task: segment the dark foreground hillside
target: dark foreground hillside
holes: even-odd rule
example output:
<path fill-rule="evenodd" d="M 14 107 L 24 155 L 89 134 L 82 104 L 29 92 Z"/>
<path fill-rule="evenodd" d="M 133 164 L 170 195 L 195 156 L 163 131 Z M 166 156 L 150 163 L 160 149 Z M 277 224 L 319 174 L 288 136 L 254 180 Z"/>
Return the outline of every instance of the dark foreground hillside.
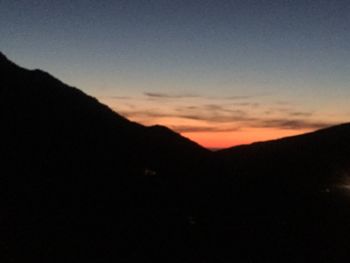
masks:
<path fill-rule="evenodd" d="M 131 122 L 100 103 L 95 99 L 39 70 L 27 70 L 19 67 L 0 54 L 1 83 L 0 88 L 1 155 L 0 196 L 0 262 L 264 262 L 343 262 L 350 259 L 350 204 L 346 186 L 350 152 L 350 125 L 344 125 L 301 136 L 235 148 L 213 153 L 162 126 L 147 127 Z"/>

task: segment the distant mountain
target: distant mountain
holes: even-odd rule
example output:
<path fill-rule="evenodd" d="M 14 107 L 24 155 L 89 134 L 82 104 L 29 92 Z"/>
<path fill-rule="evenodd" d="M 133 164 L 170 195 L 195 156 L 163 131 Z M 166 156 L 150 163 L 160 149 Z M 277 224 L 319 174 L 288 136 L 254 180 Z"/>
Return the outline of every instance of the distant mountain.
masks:
<path fill-rule="evenodd" d="M 28 70 L 17 66 L 0 53 L 0 121 L 1 125 L 0 164 L 0 262 L 245 262 L 345 262 L 349 260 L 350 202 L 347 186 L 350 158 L 350 125 L 346 124 L 303 135 L 212 152 L 163 126 L 146 127 L 128 120 L 79 90 L 69 86 L 40 70 Z"/>
<path fill-rule="evenodd" d="M 348 186 L 350 182 L 350 124 L 344 124 L 301 135 L 272 141 L 255 143 L 222 150 L 216 153 L 215 158 L 220 161 L 219 182 L 213 192 L 218 193 L 215 202 L 207 202 L 227 216 L 228 211 L 234 207 L 234 211 L 231 215 L 231 222 L 221 228 L 226 230 L 234 225 L 247 226 L 252 230 L 254 234 L 246 234 L 245 238 L 255 241 L 243 247 L 253 247 L 255 252 L 254 262 L 260 262 L 260 258 L 266 258 L 270 261 L 305 262 L 309 260 L 321 262 L 341 262 L 349 259 L 347 237 L 350 233 L 350 191 Z M 239 215 L 237 220 L 232 220 L 235 216 Z"/>
<path fill-rule="evenodd" d="M 228 163 L 232 164 L 230 168 L 232 173 L 258 176 L 267 173 L 271 179 L 273 174 L 276 176 L 274 180 L 284 180 L 290 187 L 292 181 L 298 184 L 301 188 L 310 186 L 315 189 L 315 185 L 328 188 L 330 184 L 334 187 L 340 184 L 344 183 L 344 179 L 349 175 L 350 167 L 349 161 L 350 151 L 350 124 L 343 124 L 310 133 L 267 142 L 254 143 L 250 145 L 245 145 L 219 151 L 217 154 Z"/>

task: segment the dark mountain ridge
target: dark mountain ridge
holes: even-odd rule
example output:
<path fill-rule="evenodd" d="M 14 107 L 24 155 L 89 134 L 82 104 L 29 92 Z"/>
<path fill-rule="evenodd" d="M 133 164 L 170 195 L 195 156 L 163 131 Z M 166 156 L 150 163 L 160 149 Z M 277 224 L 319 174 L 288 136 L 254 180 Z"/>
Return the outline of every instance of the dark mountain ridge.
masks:
<path fill-rule="evenodd" d="M 129 160 L 144 162 L 143 166 L 155 166 L 164 155 L 170 155 L 171 158 L 176 159 L 176 154 L 180 153 L 184 155 L 194 154 L 188 157 L 195 158 L 199 155 L 208 155 L 209 151 L 201 147 L 197 144 L 165 128 L 157 127 L 146 127 L 128 120 L 114 112 L 106 106 L 100 103 L 94 98 L 85 94 L 78 89 L 68 86 L 41 70 L 26 70 L 7 60 L 5 56 L 1 54 L 0 61 L 0 69 L 3 74 L 1 92 L 1 106 L 6 125 L 3 132 L 8 132 L 8 136 L 15 135 L 17 140 L 22 137 L 25 143 L 39 144 L 46 143 L 44 147 L 48 148 L 52 147 L 51 142 L 70 143 L 74 141 L 75 145 L 65 146 L 75 148 L 70 150 L 78 149 L 80 154 L 89 153 L 99 151 L 108 153 L 104 158 L 109 161 L 117 156 Z M 137 152 L 145 152 L 134 157 L 136 151 Z M 96 147 L 93 149 L 82 149 L 85 147 Z M 162 160 L 166 162 L 172 159 Z M 165 138 L 166 142 L 161 140 Z"/>
<path fill-rule="evenodd" d="M 238 164 L 234 167 L 230 166 L 237 174 L 249 174 L 254 175 L 267 173 L 271 175 L 272 173 L 279 177 L 278 180 L 285 178 L 289 185 L 292 178 L 296 183 L 303 184 L 303 187 L 308 186 L 316 189 L 316 185 L 327 187 L 342 183 L 350 169 L 349 161 L 350 151 L 350 124 L 342 124 L 336 126 L 305 134 L 267 142 L 258 143 L 230 148 L 218 152 L 217 154 L 227 162 Z M 252 162 L 256 166 L 250 166 Z"/>
<path fill-rule="evenodd" d="M 182 262 L 342 262 L 349 259 L 350 211 L 347 190 L 335 187 L 346 182 L 350 155 L 350 125 L 346 124 L 299 136 L 227 149 L 213 153 L 163 126 L 146 127 L 128 120 L 77 89 L 66 85 L 43 71 L 20 68 L 0 53 L 0 97 L 1 147 L 0 206 L 2 210 L 0 218 L 0 262 L 138 262 L 143 261 Z"/>
<path fill-rule="evenodd" d="M 112 231 L 115 222 L 116 231 L 127 231 L 132 239 L 123 241 L 125 247 L 121 246 L 113 257 L 103 256 L 107 263 L 113 258 L 123 259 L 132 250 L 148 253 L 149 248 L 137 248 L 137 244 L 146 243 L 140 239 L 139 229 L 148 232 L 143 235 L 158 237 L 153 243 L 154 249 L 161 245 L 165 234 L 166 226 L 172 222 L 169 218 L 170 214 L 176 217 L 186 218 L 184 214 L 189 204 L 183 205 L 189 185 L 183 184 L 184 180 L 191 182 L 199 174 L 193 172 L 200 163 L 205 163 L 211 152 L 164 127 L 146 127 L 128 120 L 114 112 L 106 106 L 77 89 L 66 85 L 49 74 L 40 70 L 28 70 L 18 67 L 1 54 L 0 59 L 1 85 L 0 96 L 1 146 L 0 150 L 2 174 L 0 187 L 3 207 L 6 211 L 0 226 L 3 234 L 0 242 L 7 245 L 1 247 L 2 262 L 11 262 L 36 261 L 42 257 L 50 261 L 54 259 L 59 262 L 69 256 L 75 256 L 78 261 L 89 258 L 88 247 L 91 242 L 96 253 L 121 240 L 118 233 Z M 91 237 L 81 238 L 80 234 L 86 226 Z M 69 251 L 75 242 L 79 244 L 76 252 Z M 161 220 L 167 222 L 160 225 L 155 223 Z M 108 225 L 112 229 L 103 229 L 104 224 Z M 115 236 L 109 236 L 108 231 L 114 232 Z M 102 241 L 98 239 L 98 235 L 103 235 Z M 118 255 L 124 250 L 124 256 Z M 106 239 L 115 240 L 108 243 Z M 40 246 L 40 251 L 34 248 Z"/>

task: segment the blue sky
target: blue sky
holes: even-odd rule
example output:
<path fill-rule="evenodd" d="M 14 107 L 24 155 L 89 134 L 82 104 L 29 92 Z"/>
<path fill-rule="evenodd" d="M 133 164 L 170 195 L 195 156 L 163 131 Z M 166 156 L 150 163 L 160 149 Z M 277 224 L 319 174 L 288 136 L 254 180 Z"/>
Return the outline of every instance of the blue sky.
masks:
<path fill-rule="evenodd" d="M 350 1 L 248 1 L 214 1 L 204 0 L 170 1 L 166 0 L 104 1 L 44 1 L 0 0 L 0 50 L 17 63 L 28 68 L 42 68 L 69 84 L 77 87 L 94 96 L 130 118 L 148 125 L 157 123 L 164 124 L 203 144 L 211 147 L 245 143 L 300 133 L 321 127 L 347 121 L 350 111 L 348 104 L 350 76 Z M 215 140 L 217 136 L 227 138 L 226 142 Z"/>

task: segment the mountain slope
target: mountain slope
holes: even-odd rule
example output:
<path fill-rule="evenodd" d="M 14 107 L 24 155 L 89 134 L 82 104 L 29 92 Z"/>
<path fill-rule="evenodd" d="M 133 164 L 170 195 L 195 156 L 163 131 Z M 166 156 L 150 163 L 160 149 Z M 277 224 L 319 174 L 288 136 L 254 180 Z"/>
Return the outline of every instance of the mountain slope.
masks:
<path fill-rule="evenodd" d="M 208 154 L 209 152 L 198 145 L 164 128 L 162 129 L 148 128 L 129 121 L 111 110 L 106 106 L 101 104 L 95 99 L 72 87 L 66 85 L 46 73 L 39 70 L 30 71 L 18 67 L 1 55 L 0 60 L 0 69 L 2 73 L 1 100 L 1 116 L 4 126 L 2 132 L 6 133 L 9 144 L 8 151 L 14 151 L 16 158 L 20 157 L 20 150 L 36 148 L 35 154 L 40 149 L 42 155 L 36 157 L 31 154 L 22 154 L 27 158 L 35 158 L 44 162 L 47 157 L 56 154 L 54 158 L 62 156 L 68 161 L 71 156 L 74 160 L 86 158 L 83 165 L 91 166 L 97 161 L 101 161 L 100 167 L 110 165 L 119 158 L 126 160 L 131 160 L 148 163 L 154 166 L 161 158 L 164 163 L 178 155 L 191 153 L 195 156 Z M 164 145 L 168 146 L 167 152 L 174 152 L 166 161 L 164 157 Z M 17 141 L 19 148 L 13 149 L 14 143 L 11 138 Z M 34 166 L 35 162 L 30 161 L 30 166 Z M 122 160 L 119 165 L 123 164 Z"/>
<path fill-rule="evenodd" d="M 77 89 L 68 86 L 41 70 L 27 70 L 19 67 L 0 54 L 0 69 L 1 75 L 0 98 L 1 145 L 0 152 L 2 169 L 0 191 L 0 202 L 3 212 L 0 222 L 2 233 L 0 251 L 0 261 L 5 262 L 31 262 L 43 258 L 44 261 L 59 262 L 72 258 L 78 262 L 85 261 L 94 262 L 98 261 L 109 262 L 113 259 L 132 261 L 134 254 L 139 258 L 151 257 L 158 247 L 164 246 L 164 240 L 168 232 L 177 237 L 172 241 L 166 242 L 165 249 L 158 257 L 165 257 L 174 246 L 174 242 L 182 246 L 178 228 L 186 223 L 186 212 L 191 204 L 184 204 L 193 177 L 198 175 L 197 170 L 198 163 L 205 162 L 210 155 L 209 151 L 164 127 L 147 127 L 131 122 Z M 120 247 L 113 247 L 120 242 Z"/>
<path fill-rule="evenodd" d="M 274 174 L 277 180 L 285 181 L 291 184 L 291 181 L 299 182 L 299 184 L 305 186 L 309 185 L 313 187 L 324 184 L 325 185 L 342 183 L 346 175 L 350 170 L 349 160 L 350 152 L 350 124 L 343 124 L 306 134 L 267 142 L 257 143 L 249 145 L 235 147 L 223 150 L 217 153 L 222 158 L 226 160 L 227 164 L 231 163 L 231 172 L 242 174 L 261 174 L 268 173 L 270 178 Z"/>
<path fill-rule="evenodd" d="M 0 262 L 245 262 L 344 262 L 349 261 L 350 205 L 347 188 L 336 188 L 347 176 L 350 152 L 349 125 L 342 125 L 305 135 L 229 149 L 213 153 L 162 126 L 147 127 L 131 122 L 82 92 L 66 85 L 43 71 L 22 69 L 8 60 L 0 52 L 0 144 L 1 169 L 0 174 Z"/>

